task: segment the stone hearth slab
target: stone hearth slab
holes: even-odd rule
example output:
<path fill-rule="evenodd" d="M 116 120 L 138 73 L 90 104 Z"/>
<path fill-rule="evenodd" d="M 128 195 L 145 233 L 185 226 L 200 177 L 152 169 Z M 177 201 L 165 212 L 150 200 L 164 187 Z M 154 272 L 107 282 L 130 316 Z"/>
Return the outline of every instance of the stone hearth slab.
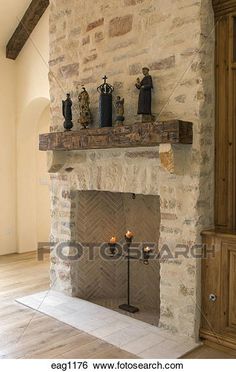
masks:
<path fill-rule="evenodd" d="M 118 313 L 114 311 L 84 300 L 77 298 L 72 298 L 57 291 L 49 290 L 24 297 L 16 300 L 17 302 L 56 319 L 66 324 L 83 331 L 142 358 L 178 358 L 200 345 L 192 339 L 180 336 L 176 336 L 164 330 L 127 316 Z"/>

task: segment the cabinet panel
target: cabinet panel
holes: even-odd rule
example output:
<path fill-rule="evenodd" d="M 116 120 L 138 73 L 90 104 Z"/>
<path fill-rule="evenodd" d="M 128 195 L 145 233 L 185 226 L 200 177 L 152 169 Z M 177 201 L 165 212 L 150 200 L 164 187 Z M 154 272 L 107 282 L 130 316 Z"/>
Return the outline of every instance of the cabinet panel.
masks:
<path fill-rule="evenodd" d="M 229 92 L 229 60 L 228 62 L 229 54 L 229 20 L 227 16 L 225 16 L 220 19 L 216 25 L 216 121 L 215 144 L 216 149 L 215 158 L 215 225 L 224 228 L 228 227 L 228 218 L 229 212 L 228 208 L 229 196 L 229 184 L 228 175 L 229 171 L 228 166 L 228 137 L 229 125 L 228 114 Z"/>
<path fill-rule="evenodd" d="M 218 343 L 219 341 L 229 347 L 236 349 L 236 232 L 223 232 L 214 230 L 203 233 L 203 242 L 205 245 L 205 251 L 211 251 L 214 244 L 216 254 L 208 256 L 208 258 L 202 260 L 202 315 L 200 335 L 204 338 Z M 209 297 L 211 294 L 216 296 Z"/>
<path fill-rule="evenodd" d="M 220 329 L 220 321 L 221 317 L 220 310 L 220 299 L 221 289 L 220 285 L 221 281 L 220 279 L 221 273 L 221 248 L 219 244 L 215 238 L 206 236 L 204 240 L 205 247 L 204 248 L 205 252 L 204 257 L 208 256 L 206 253 L 210 251 L 213 245 L 215 246 L 215 255 L 209 254 L 208 257 L 202 260 L 202 327 L 212 332 L 219 331 Z M 214 297 L 211 297 L 211 295 L 216 296 L 216 300 L 214 302 Z"/>
<path fill-rule="evenodd" d="M 216 23 L 216 54 L 215 58 L 216 64 L 215 72 L 216 86 L 216 120 L 215 143 L 215 227 L 223 229 L 236 229 L 236 210 L 235 206 L 236 200 L 236 164 L 235 160 L 236 152 L 236 17 L 235 13 L 231 13 L 218 19 Z"/>
<path fill-rule="evenodd" d="M 230 252 L 230 262 L 229 281 L 229 326 L 232 327 L 236 327 L 236 250 L 232 252 Z"/>
<path fill-rule="evenodd" d="M 222 311 L 222 318 L 223 320 L 222 325 L 222 329 L 228 331 L 226 330 L 231 330 L 236 332 L 236 242 L 229 240 L 223 240 L 221 248 L 222 250 Z"/>

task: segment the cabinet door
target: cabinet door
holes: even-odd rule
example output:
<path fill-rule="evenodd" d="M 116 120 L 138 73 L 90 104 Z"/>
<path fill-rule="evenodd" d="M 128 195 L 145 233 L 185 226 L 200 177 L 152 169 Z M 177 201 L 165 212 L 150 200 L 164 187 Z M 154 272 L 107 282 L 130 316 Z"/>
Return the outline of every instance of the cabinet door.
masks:
<path fill-rule="evenodd" d="M 201 328 L 208 331 L 212 333 L 219 332 L 221 327 L 221 313 L 220 315 L 221 308 L 220 304 L 221 298 L 221 283 L 220 279 L 221 273 L 221 246 L 220 242 L 216 237 L 212 236 L 204 236 L 203 239 L 205 253 L 203 257 L 207 257 L 202 260 L 202 307 Z M 212 247 L 214 247 L 214 254 L 206 254 L 211 251 Z"/>
<path fill-rule="evenodd" d="M 222 253 L 222 311 L 221 309 L 222 315 L 222 326 L 223 330 L 236 332 L 236 241 L 227 240 L 223 240 L 221 245 Z"/>

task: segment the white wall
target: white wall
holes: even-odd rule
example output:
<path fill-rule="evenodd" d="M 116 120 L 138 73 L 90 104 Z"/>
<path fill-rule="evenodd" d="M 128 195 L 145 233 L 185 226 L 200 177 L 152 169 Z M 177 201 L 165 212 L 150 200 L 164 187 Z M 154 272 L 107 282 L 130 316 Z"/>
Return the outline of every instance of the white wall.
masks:
<path fill-rule="evenodd" d="M 50 178 L 47 167 L 47 153 L 45 152 L 37 151 L 36 168 L 36 220 L 37 242 L 48 242 L 51 227 L 50 206 L 50 193 L 49 189 L 50 185 Z M 37 139 L 40 133 L 44 133 L 48 132 L 48 128 L 50 117 L 50 106 L 48 105 L 42 114 L 38 122 Z"/>
<path fill-rule="evenodd" d="M 46 165 L 39 165 L 39 161 L 46 161 L 46 157 L 38 155 L 38 134 L 42 127 L 44 131 L 49 131 L 49 94 L 48 71 L 49 49 L 49 15 L 47 10 L 16 61 L 16 68 L 17 80 L 16 89 L 17 111 L 17 251 L 21 253 L 37 249 L 38 238 L 43 234 L 45 239 L 46 231 L 49 231 L 48 223 L 49 219 L 49 197 L 46 190 L 46 185 L 40 184 L 40 180 L 37 174 L 37 170 L 40 169 L 40 178 L 46 178 Z M 37 210 L 39 204 L 38 200 L 39 196 L 46 198 L 42 203 L 45 216 L 39 220 L 37 216 L 40 211 Z M 43 223 L 45 224 L 40 227 L 40 232 L 38 233 L 38 226 Z M 42 192 L 39 191 L 41 186 Z"/>
<path fill-rule="evenodd" d="M 16 141 L 15 128 L 15 98 L 16 94 L 15 71 L 15 62 L 5 59 L 5 51 L 2 47 L 0 51 L 0 173 L 1 177 L 0 188 L 0 196 L 1 200 L 0 205 L 0 255 L 12 253 L 16 251 L 16 150 L 15 145 Z"/>

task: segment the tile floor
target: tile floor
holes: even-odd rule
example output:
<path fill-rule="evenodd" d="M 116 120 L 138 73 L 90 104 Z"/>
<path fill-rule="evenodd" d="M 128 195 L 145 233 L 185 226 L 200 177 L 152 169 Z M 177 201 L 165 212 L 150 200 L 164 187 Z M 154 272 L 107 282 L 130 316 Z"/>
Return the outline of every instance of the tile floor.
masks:
<path fill-rule="evenodd" d="M 22 304 L 74 327 L 105 341 L 124 350 L 134 354 L 142 358 L 178 358 L 200 345 L 190 338 L 173 335 L 166 331 L 136 319 L 124 315 L 114 311 L 84 300 L 69 297 L 59 292 L 51 290 L 38 293 L 18 299 L 16 301 Z"/>

